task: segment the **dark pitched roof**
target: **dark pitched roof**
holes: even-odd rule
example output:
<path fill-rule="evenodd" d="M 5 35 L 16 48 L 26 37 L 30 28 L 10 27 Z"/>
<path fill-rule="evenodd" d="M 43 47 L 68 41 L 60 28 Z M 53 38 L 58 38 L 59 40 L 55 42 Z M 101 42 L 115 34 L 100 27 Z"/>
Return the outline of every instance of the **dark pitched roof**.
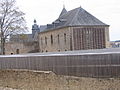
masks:
<path fill-rule="evenodd" d="M 40 28 L 40 32 L 43 32 L 45 29 L 46 31 L 47 25 L 41 25 Z"/>
<path fill-rule="evenodd" d="M 67 13 L 67 11 L 64 7 L 63 9 L 59 16 L 60 17 L 65 14 Z"/>
<path fill-rule="evenodd" d="M 52 24 L 48 24 L 46 30 L 45 28 L 42 32 L 50 30 L 57 28 L 59 28 L 69 26 L 88 26 L 93 25 L 91 26 L 95 25 L 99 25 L 100 27 L 100 25 L 104 26 L 108 26 L 108 25 L 104 23 L 89 13 L 85 10 L 83 8 L 79 7 L 79 8 L 74 9 L 67 12 L 65 8 L 64 7 L 58 19 L 53 22 Z"/>
<path fill-rule="evenodd" d="M 79 7 L 79 8 L 74 9 L 68 12 L 57 19 L 58 20 L 62 19 L 66 19 L 66 23 L 63 25 L 67 26 L 71 26 L 82 25 L 108 25 L 104 23 L 89 13 L 85 10 L 83 8 Z"/>

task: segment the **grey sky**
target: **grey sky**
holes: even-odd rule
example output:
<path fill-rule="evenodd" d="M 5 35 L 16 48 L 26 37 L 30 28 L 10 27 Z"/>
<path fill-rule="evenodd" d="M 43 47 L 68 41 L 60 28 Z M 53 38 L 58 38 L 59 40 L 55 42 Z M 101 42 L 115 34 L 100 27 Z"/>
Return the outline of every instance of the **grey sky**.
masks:
<path fill-rule="evenodd" d="M 57 19 L 63 7 L 63 3 L 65 6 L 65 7 L 68 11 L 75 8 L 82 6 L 82 8 L 83 8 L 96 17 L 105 23 L 109 25 L 110 25 L 110 40 L 120 40 L 120 22 L 119 24 L 120 16 L 120 0 L 17 0 L 17 4 L 22 11 L 26 13 L 26 16 L 27 24 L 29 28 L 30 31 L 31 29 L 31 25 L 33 24 L 33 20 L 35 19 L 37 20 L 37 24 L 42 25 L 50 23 L 56 19 Z"/>

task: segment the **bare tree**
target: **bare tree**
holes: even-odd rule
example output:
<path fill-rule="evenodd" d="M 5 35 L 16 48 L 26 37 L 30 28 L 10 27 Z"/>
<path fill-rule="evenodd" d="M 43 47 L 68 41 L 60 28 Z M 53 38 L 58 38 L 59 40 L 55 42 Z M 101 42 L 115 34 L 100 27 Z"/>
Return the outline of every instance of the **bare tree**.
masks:
<path fill-rule="evenodd" d="M 0 24 L 0 30 L 1 46 L 1 54 L 5 54 L 5 44 L 7 37 L 9 37 L 11 35 L 15 34 L 22 33 L 27 29 L 26 24 L 26 22 L 24 16 L 25 14 L 21 11 L 19 9 L 16 5 L 16 1 L 14 0 L 0 0 L 0 17 L 1 15 Z"/>

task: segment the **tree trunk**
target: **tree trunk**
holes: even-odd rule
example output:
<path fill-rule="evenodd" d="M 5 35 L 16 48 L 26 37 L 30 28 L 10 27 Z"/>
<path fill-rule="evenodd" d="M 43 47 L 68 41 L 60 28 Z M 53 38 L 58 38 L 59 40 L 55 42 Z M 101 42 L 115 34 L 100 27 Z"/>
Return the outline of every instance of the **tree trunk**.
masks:
<path fill-rule="evenodd" d="M 5 55 L 5 41 L 3 33 L 1 33 L 1 54 L 4 55 Z"/>

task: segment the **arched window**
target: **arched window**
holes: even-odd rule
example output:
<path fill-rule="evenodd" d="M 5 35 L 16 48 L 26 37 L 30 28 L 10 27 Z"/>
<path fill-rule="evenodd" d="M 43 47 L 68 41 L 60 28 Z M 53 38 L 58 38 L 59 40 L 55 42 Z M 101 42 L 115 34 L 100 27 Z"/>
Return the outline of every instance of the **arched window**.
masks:
<path fill-rule="evenodd" d="M 66 45 L 66 33 L 64 33 L 64 41 Z"/>
<path fill-rule="evenodd" d="M 59 33 L 58 36 L 58 45 L 60 42 L 59 37 Z"/>
<path fill-rule="evenodd" d="M 47 37 L 45 37 L 45 43 L 47 46 Z"/>
<path fill-rule="evenodd" d="M 51 44 L 53 44 L 53 36 L 51 34 Z"/>

